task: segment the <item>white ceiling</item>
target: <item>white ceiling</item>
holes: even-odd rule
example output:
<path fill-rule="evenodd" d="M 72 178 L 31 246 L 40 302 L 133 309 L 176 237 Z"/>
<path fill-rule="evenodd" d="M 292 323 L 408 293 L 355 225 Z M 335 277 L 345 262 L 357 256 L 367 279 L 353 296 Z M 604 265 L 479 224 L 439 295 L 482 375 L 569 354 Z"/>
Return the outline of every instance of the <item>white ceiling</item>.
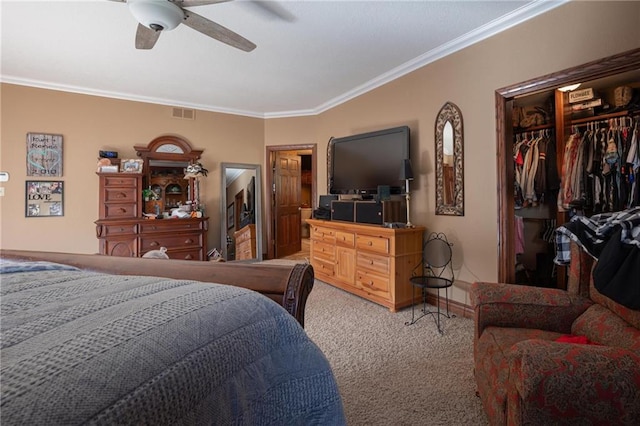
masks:
<path fill-rule="evenodd" d="M 53 1 L 1 0 L 1 81 L 9 83 L 265 118 L 316 114 L 394 79 L 426 64 L 549 10 L 567 1 L 481 1 L 280 1 L 276 3 L 294 18 L 288 21 L 268 13 L 253 0 L 241 0 L 189 8 L 195 12 L 225 26 L 257 44 L 257 49 L 248 53 L 230 47 L 182 25 L 162 35 L 152 51 L 135 50 L 134 40 L 137 23 L 125 4 L 111 1 Z"/>

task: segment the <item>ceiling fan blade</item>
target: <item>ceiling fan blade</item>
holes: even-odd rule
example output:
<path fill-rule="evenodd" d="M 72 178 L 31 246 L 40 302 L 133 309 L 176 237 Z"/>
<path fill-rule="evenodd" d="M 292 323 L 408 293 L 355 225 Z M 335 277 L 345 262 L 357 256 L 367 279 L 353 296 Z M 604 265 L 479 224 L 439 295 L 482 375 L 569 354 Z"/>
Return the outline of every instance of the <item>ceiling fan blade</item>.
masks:
<path fill-rule="evenodd" d="M 293 22 L 297 19 L 294 15 L 277 2 L 273 1 L 255 0 L 249 0 L 247 3 L 251 5 L 256 9 L 263 15 L 269 19 L 274 19 L 272 18 L 283 20 L 289 22 Z"/>
<path fill-rule="evenodd" d="M 205 5 L 225 2 L 232 1 L 230 0 L 169 0 L 171 1 L 177 5 L 181 7 L 189 7 Z"/>
<path fill-rule="evenodd" d="M 136 49 L 149 49 L 153 48 L 157 41 L 160 35 L 161 31 L 156 31 L 145 26 L 139 23 L 136 33 L 135 44 Z"/>
<path fill-rule="evenodd" d="M 215 39 L 244 51 L 249 52 L 256 48 L 255 44 L 236 33 L 206 18 L 188 10 L 184 10 L 185 14 L 185 19 L 183 23 L 191 28 Z"/>

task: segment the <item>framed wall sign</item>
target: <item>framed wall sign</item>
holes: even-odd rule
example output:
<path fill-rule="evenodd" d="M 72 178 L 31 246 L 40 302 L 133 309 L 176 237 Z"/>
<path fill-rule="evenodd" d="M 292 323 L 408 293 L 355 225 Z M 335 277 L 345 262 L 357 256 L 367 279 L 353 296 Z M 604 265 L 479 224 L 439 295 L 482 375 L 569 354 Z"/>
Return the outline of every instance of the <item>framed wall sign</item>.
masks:
<path fill-rule="evenodd" d="M 25 214 L 26 217 L 64 216 L 63 195 L 63 181 L 26 181 Z"/>
<path fill-rule="evenodd" d="M 62 135 L 53 134 L 31 133 L 27 133 L 27 176 L 48 177 L 58 177 L 62 176 L 63 156 L 62 145 L 63 139 Z"/>

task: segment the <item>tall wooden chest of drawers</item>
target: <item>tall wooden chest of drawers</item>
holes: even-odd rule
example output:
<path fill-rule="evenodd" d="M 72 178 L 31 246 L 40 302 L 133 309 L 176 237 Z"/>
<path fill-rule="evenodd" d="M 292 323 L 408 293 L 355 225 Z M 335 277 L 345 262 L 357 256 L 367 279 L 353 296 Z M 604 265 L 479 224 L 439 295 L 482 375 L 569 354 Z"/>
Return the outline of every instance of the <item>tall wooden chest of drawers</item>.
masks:
<path fill-rule="evenodd" d="M 310 219 L 306 221 L 311 225 L 311 250 L 310 255 L 316 278 L 352 293 L 389 308 L 393 312 L 412 303 L 412 289 L 409 279 L 414 268 L 421 263 L 422 256 L 423 236 L 425 231 L 425 227 L 418 227 L 398 229 L 391 229 L 376 225 L 372 225 Z"/>
<path fill-rule="evenodd" d="M 207 260 L 206 238 L 208 227 L 208 218 L 169 219 L 158 219 L 152 220 L 144 219 L 142 213 L 142 174 L 132 173 L 98 173 L 100 181 L 99 186 L 99 219 L 95 222 L 100 254 L 127 257 L 140 257 L 149 251 L 166 247 L 168 256 L 173 259 L 198 260 Z"/>
<path fill-rule="evenodd" d="M 254 224 L 249 224 L 238 231 L 234 233 L 235 245 L 235 260 L 242 260 L 257 258 L 256 245 L 256 233 Z"/>

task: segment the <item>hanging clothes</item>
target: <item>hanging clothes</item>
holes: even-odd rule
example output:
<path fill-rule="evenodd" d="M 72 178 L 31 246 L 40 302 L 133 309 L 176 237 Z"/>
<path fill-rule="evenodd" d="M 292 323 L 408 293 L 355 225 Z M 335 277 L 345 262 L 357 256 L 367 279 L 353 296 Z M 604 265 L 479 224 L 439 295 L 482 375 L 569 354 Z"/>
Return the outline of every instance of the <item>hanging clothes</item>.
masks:
<path fill-rule="evenodd" d="M 638 143 L 638 118 L 623 117 L 604 121 L 593 121 L 580 126 L 574 126 L 565 144 L 560 191 L 557 204 L 559 210 L 564 211 L 580 206 L 581 209 L 593 214 L 618 211 L 639 205 L 640 197 L 640 189 L 637 183 L 640 166 Z"/>

